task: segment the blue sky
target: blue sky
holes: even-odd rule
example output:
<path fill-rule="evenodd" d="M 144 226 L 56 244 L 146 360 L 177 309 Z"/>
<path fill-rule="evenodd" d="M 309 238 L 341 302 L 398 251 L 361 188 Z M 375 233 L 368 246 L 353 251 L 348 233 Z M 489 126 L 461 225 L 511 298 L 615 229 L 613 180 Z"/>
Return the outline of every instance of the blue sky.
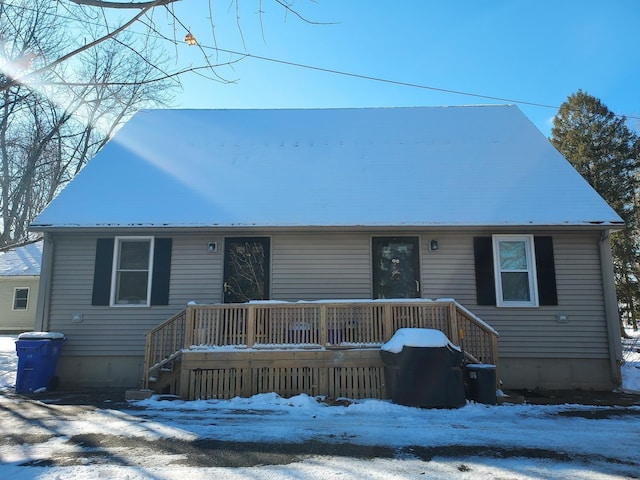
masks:
<path fill-rule="evenodd" d="M 272 0 L 262 0 L 262 16 L 257 15 L 259 1 L 245 1 L 240 6 L 239 28 L 234 10 L 228 11 L 229 2 L 214 2 L 215 41 L 212 35 L 206 2 L 185 0 L 174 4 L 175 14 L 192 32 L 207 53 L 217 43 L 218 48 L 324 69 L 418 85 L 426 88 L 407 86 L 338 74 L 249 57 L 217 71 L 222 77 L 235 83 L 225 84 L 189 74 L 182 77 L 184 90 L 177 96 L 175 106 L 182 108 L 299 108 L 450 105 L 529 102 L 557 107 L 579 88 L 598 98 L 615 113 L 640 117 L 640 96 L 638 89 L 640 58 L 636 32 L 640 21 L 640 0 L 614 0 L 607 2 L 588 0 L 469 0 L 431 1 L 409 0 L 404 2 L 339 0 L 296 1 L 294 7 L 309 20 L 328 24 L 310 24 L 288 15 Z M 550 134 L 551 120 L 558 109 L 517 104 L 545 135 Z M 198 48 L 184 45 L 178 51 L 178 65 L 202 66 L 202 56 Z M 430 88 L 458 91 L 511 100 L 499 100 L 442 92 Z M 221 53 L 218 61 L 240 58 Z M 638 130 L 640 120 L 630 119 L 630 126 Z"/>

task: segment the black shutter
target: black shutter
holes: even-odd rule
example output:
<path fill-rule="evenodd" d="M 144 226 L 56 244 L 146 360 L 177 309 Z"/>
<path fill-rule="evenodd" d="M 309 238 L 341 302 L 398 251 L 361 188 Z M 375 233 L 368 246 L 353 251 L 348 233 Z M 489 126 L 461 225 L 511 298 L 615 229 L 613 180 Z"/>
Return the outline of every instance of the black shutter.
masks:
<path fill-rule="evenodd" d="M 114 238 L 103 238 L 97 239 L 94 271 L 92 305 L 109 305 L 110 301 L 110 293 L 112 273 L 112 269 L 114 242 Z"/>
<path fill-rule="evenodd" d="M 539 305 L 558 305 L 554 258 L 552 237 L 548 236 L 536 236 L 534 239 L 537 277 Z"/>
<path fill-rule="evenodd" d="M 172 245 L 172 238 L 156 238 L 154 248 L 153 270 L 151 298 L 151 305 L 168 305 L 169 295 L 170 273 Z"/>
<path fill-rule="evenodd" d="M 491 237 L 474 237 L 474 245 L 475 265 L 476 281 L 477 305 L 496 305 L 496 299 L 495 282 L 493 262 L 493 246 Z"/>

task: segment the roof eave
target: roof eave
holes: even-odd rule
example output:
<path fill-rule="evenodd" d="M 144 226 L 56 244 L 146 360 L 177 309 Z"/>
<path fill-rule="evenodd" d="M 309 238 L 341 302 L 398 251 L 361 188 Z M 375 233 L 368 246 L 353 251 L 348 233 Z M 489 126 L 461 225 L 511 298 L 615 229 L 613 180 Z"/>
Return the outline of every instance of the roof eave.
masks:
<path fill-rule="evenodd" d="M 214 223 L 131 223 L 121 224 L 115 223 L 93 224 L 32 224 L 29 230 L 42 232 L 65 231 L 119 230 L 164 229 L 257 229 L 263 230 L 267 229 L 278 230 L 301 229 L 308 230 L 329 229 L 333 230 L 348 229 L 413 229 L 436 228 L 456 229 L 481 228 L 534 228 L 538 229 L 571 228 L 584 228 L 602 230 L 619 230 L 625 227 L 624 222 L 610 221 L 581 221 L 577 222 L 564 221 L 560 222 L 517 222 L 483 223 L 464 222 L 454 223 L 434 222 L 390 224 L 283 224 L 272 225 L 255 223 L 212 224 Z"/>

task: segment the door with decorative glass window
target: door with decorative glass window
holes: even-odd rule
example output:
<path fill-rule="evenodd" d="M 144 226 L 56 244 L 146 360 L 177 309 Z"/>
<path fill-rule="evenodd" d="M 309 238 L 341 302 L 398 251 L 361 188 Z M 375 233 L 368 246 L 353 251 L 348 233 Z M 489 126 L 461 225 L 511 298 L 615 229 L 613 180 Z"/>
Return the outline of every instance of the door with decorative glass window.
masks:
<path fill-rule="evenodd" d="M 252 300 L 264 300 L 269 298 L 269 238 L 263 237 L 237 237 L 225 239 L 223 286 L 223 299 L 225 303 L 240 303 Z"/>
<path fill-rule="evenodd" d="M 372 242 L 373 280 L 373 299 L 392 298 L 420 298 L 419 241 L 417 237 L 373 237 Z"/>

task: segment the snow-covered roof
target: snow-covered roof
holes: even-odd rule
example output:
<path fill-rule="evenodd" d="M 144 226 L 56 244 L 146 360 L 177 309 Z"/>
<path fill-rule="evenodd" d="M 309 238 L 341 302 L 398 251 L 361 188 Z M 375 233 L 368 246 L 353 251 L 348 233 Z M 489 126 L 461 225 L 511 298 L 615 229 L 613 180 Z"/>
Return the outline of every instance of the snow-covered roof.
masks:
<path fill-rule="evenodd" d="M 0 277 L 11 276 L 40 276 L 42 255 L 42 241 L 37 242 L 32 243 L 1 252 L 0 253 Z"/>
<path fill-rule="evenodd" d="M 248 110 L 146 110 L 136 113 L 37 218 L 31 223 L 34 230 L 62 227 L 252 226 L 279 227 L 362 226 L 450 226 L 621 225 L 622 220 L 555 149 L 536 127 L 514 106 Z"/>

